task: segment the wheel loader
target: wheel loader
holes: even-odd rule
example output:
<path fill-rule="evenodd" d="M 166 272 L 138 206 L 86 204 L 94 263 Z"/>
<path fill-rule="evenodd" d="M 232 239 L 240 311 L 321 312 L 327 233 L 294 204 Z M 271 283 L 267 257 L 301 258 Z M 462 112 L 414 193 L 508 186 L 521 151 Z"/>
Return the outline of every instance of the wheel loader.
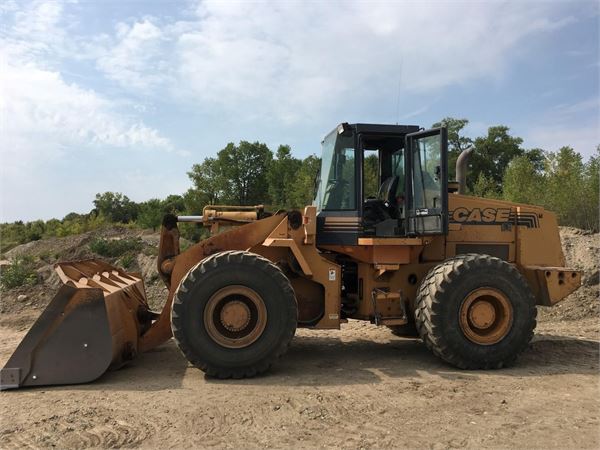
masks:
<path fill-rule="evenodd" d="M 302 210 L 268 212 L 261 206 L 205 206 L 201 216 L 164 216 L 157 259 L 158 272 L 170 292 L 161 313 L 149 310 L 141 274 L 128 273 L 97 260 L 58 263 L 55 267 L 64 284 L 0 372 L 1 389 L 89 382 L 172 338 L 189 362 L 213 378 L 248 378 L 268 370 L 286 351 L 298 327 L 313 329 L 338 329 L 351 318 L 390 328 L 397 335 L 419 337 L 436 356 L 461 369 L 495 369 L 512 364 L 529 343 L 536 326 L 536 306 L 553 306 L 579 287 L 582 273 L 566 268 L 555 214 L 539 207 L 465 195 L 468 149 L 457 158 L 456 181 L 448 181 L 447 132 L 445 128 L 425 130 L 414 125 L 341 124 L 322 140 L 322 166 L 316 181 L 314 203 Z M 178 222 L 199 222 L 210 229 L 211 236 L 181 252 L 179 244 Z M 377 189 L 364 181 L 366 155 L 375 155 L 378 166 Z"/>

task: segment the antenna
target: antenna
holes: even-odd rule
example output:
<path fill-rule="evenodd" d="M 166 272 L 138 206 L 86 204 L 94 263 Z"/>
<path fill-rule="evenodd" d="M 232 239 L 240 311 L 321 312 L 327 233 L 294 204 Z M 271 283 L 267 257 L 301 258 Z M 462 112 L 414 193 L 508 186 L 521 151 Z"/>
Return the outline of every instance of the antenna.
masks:
<path fill-rule="evenodd" d="M 399 123 L 400 103 L 401 88 L 402 76 L 403 61 L 403 57 L 401 55 L 400 62 L 399 72 L 398 83 L 397 99 L 396 112 L 396 125 L 400 124 Z"/>

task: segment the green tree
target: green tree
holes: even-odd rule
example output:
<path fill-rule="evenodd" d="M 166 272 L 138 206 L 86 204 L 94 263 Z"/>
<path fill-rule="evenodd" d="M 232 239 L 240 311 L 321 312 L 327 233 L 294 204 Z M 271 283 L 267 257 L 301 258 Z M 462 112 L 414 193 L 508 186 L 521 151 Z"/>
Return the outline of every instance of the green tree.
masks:
<path fill-rule="evenodd" d="M 497 187 L 497 183 L 490 177 L 487 176 L 480 172 L 476 181 L 473 186 L 472 191 L 473 195 L 480 197 L 493 198 L 500 198 L 500 194 Z"/>
<path fill-rule="evenodd" d="M 134 221 L 137 216 L 137 204 L 133 202 L 126 196 L 121 193 L 106 192 L 102 194 L 97 193 L 95 199 L 93 202 L 96 213 L 105 217 L 112 222 L 119 223 L 126 223 Z"/>
<path fill-rule="evenodd" d="M 179 215 L 186 211 L 186 207 L 184 197 L 181 195 L 170 195 L 161 202 L 161 210 L 163 214 L 172 214 Z"/>
<path fill-rule="evenodd" d="M 4 252 L 17 245 L 28 242 L 27 239 L 27 231 L 25 225 L 22 221 L 17 221 L 13 223 L 3 223 L 0 227 L 0 251 Z"/>
<path fill-rule="evenodd" d="M 495 192 L 495 195 L 500 195 L 503 175 L 511 160 L 516 157 L 524 154 L 524 150 L 521 148 L 522 138 L 510 136 L 508 127 L 502 125 L 490 127 L 486 136 L 476 138 L 474 142 L 475 151 L 472 154 L 469 161 L 469 171 L 467 175 L 467 184 L 470 189 L 474 191 L 475 184 L 479 182 L 481 175 L 486 181 L 486 188 L 488 193 Z"/>
<path fill-rule="evenodd" d="M 561 224 L 596 230 L 598 229 L 598 173 L 598 155 L 590 159 L 589 163 L 584 163 L 581 155 L 573 150 L 573 148 L 567 146 L 560 148 L 557 152 L 548 154 L 547 170 L 548 176 L 545 206 L 556 213 Z"/>
<path fill-rule="evenodd" d="M 598 145 L 594 156 L 592 156 L 585 166 L 584 173 L 584 194 L 587 199 L 589 199 L 587 211 L 587 215 L 585 228 L 590 229 L 596 232 L 600 231 L 600 145 Z"/>
<path fill-rule="evenodd" d="M 291 149 L 288 145 L 280 145 L 276 153 L 276 158 L 271 163 L 268 170 L 267 176 L 269 187 L 268 189 L 272 206 L 276 209 L 281 208 L 285 209 L 291 206 L 292 189 L 296 181 L 297 175 L 302 163 L 300 160 L 292 156 Z"/>
<path fill-rule="evenodd" d="M 462 151 L 470 147 L 473 143 L 472 139 L 461 134 L 464 127 L 468 125 L 469 120 L 465 119 L 458 119 L 450 117 L 446 117 L 440 121 L 433 124 L 432 128 L 438 128 L 443 126 L 447 128 L 448 140 L 448 165 L 449 179 L 454 180 L 456 176 L 455 172 L 456 160 Z"/>
<path fill-rule="evenodd" d="M 300 168 L 293 186 L 290 187 L 290 206 L 294 208 L 303 208 L 311 204 L 314 199 L 317 177 L 321 164 L 321 159 L 315 155 L 310 155 L 302 161 Z"/>
<path fill-rule="evenodd" d="M 191 215 L 201 215 L 204 206 L 211 204 L 210 197 L 205 193 L 195 188 L 191 188 L 183 195 L 183 199 L 185 207 L 185 213 Z"/>
<path fill-rule="evenodd" d="M 377 196 L 380 184 L 379 181 L 379 159 L 377 154 L 369 154 L 364 160 L 364 194 L 365 198 L 373 197 L 374 198 Z"/>
<path fill-rule="evenodd" d="M 544 197 L 545 193 L 546 178 L 543 172 L 532 159 L 524 155 L 514 158 L 509 164 L 503 178 L 503 198 L 509 201 L 513 202 L 537 205 L 543 205 L 545 201 Z"/>
<path fill-rule="evenodd" d="M 51 219 L 46 222 L 45 227 L 45 236 L 58 236 L 58 231 L 61 225 L 61 221 L 57 219 Z"/>
<path fill-rule="evenodd" d="M 193 189 L 205 196 L 207 204 L 217 204 L 223 196 L 223 192 L 226 181 L 222 172 L 221 167 L 217 159 L 213 158 L 206 158 L 202 164 L 194 164 L 191 171 L 188 172 L 188 176 L 191 180 L 193 184 Z"/>
<path fill-rule="evenodd" d="M 39 220 L 35 221 L 26 223 L 26 237 L 27 241 L 34 241 L 42 239 L 45 233 L 45 224 L 43 220 Z"/>
<path fill-rule="evenodd" d="M 155 231 L 160 225 L 163 217 L 162 202 L 158 199 L 151 199 L 145 202 L 144 202 L 139 205 L 139 211 L 136 223 L 140 226 L 144 228 L 151 228 Z"/>
<path fill-rule="evenodd" d="M 272 153 L 265 144 L 257 142 L 252 143 L 242 140 L 237 146 L 231 142 L 217 154 L 217 172 L 221 175 L 222 179 L 227 181 L 223 186 L 223 197 L 226 202 L 241 205 L 255 205 L 269 202 L 267 172 L 273 157 Z"/>
<path fill-rule="evenodd" d="M 536 173 L 540 174 L 544 172 L 546 163 L 546 154 L 544 150 L 537 148 L 533 148 L 535 149 L 524 150 L 523 156 L 525 156 L 530 162 L 532 166 Z"/>

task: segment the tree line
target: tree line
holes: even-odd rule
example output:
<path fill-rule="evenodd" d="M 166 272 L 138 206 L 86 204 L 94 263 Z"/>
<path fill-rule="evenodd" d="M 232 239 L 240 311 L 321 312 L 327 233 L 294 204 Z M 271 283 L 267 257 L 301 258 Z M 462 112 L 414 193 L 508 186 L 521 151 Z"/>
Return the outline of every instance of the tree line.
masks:
<path fill-rule="evenodd" d="M 61 220 L 4 223 L 0 225 L 0 251 L 4 252 L 15 245 L 52 236 L 67 236 L 114 224 L 157 230 L 165 213 L 199 215 L 204 205 L 213 204 L 250 205 L 263 204 L 271 210 L 301 208 L 311 203 L 314 195 L 315 179 L 320 166 L 320 158 L 314 154 L 302 159 L 294 157 L 289 145 L 280 145 L 274 153 L 265 143 L 242 141 L 238 144 L 230 143 L 213 157 L 206 158 L 201 162 L 193 165 L 187 174 L 192 186 L 182 195 L 170 195 L 163 199 L 154 198 L 143 202 L 134 202 L 121 193 L 109 192 L 96 194 L 91 212 L 84 214 L 70 213 Z M 525 149 L 521 138 L 511 135 L 508 127 L 502 125 L 490 127 L 484 136 L 469 138 L 462 132 L 469 123 L 467 119 L 445 118 L 432 126 L 446 126 L 448 130 L 450 179 L 454 178 L 455 163 L 459 153 L 472 145 L 475 149 L 470 158 L 467 182 L 469 192 L 474 195 L 542 206 L 557 213 L 561 224 L 599 231 L 600 144 L 593 156 L 587 161 L 571 147 L 565 146 L 553 152 L 537 148 Z M 365 192 L 377 191 L 377 157 L 372 155 L 365 159 Z M 202 232 L 201 227 L 182 223 L 182 235 L 190 239 L 198 239 Z"/>

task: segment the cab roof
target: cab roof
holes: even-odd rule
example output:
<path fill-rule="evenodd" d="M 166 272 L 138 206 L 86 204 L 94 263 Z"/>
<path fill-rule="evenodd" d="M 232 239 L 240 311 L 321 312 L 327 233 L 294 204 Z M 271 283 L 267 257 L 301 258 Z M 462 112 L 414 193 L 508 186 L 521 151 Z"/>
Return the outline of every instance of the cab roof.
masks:
<path fill-rule="evenodd" d="M 420 131 L 421 127 L 417 125 L 402 125 L 380 124 L 373 124 L 357 123 L 355 124 L 349 124 L 349 126 L 353 128 L 356 133 L 375 134 L 404 135 Z"/>

